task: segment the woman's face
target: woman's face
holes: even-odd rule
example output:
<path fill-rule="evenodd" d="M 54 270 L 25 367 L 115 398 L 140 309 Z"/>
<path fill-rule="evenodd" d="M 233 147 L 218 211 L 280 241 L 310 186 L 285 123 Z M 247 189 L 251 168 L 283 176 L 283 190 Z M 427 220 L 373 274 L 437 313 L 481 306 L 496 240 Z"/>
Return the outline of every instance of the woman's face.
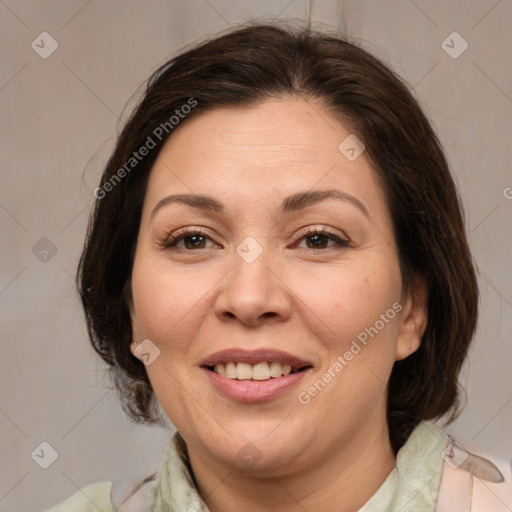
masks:
<path fill-rule="evenodd" d="M 160 152 L 151 172 L 145 199 L 132 276 L 132 351 L 144 360 L 150 381 L 164 411 L 186 440 L 191 456 L 254 472 L 260 469 L 277 473 L 308 466 L 336 453 L 343 453 L 387 437 L 386 414 L 387 382 L 394 362 L 417 350 L 424 327 L 424 308 L 403 291 L 390 214 L 375 174 L 360 150 L 347 128 L 315 103 L 293 98 L 266 101 L 248 109 L 219 109 L 205 113 L 179 127 Z"/>

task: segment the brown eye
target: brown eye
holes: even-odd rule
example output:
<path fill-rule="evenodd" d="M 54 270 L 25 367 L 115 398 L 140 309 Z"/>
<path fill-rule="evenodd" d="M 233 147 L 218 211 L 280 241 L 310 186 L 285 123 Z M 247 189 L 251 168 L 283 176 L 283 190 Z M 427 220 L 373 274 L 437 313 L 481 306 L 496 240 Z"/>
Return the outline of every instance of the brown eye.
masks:
<path fill-rule="evenodd" d="M 196 230 L 194 231 L 187 231 L 172 235 L 168 241 L 166 241 L 165 246 L 167 248 L 171 248 L 171 247 L 185 250 L 204 249 L 208 248 L 207 243 L 209 241 L 213 243 L 210 238 L 210 237 L 201 231 Z"/>
<path fill-rule="evenodd" d="M 307 233 L 301 237 L 299 245 L 300 248 L 318 249 L 325 249 L 338 246 L 343 247 L 349 247 L 349 242 L 330 232 L 325 230 L 312 230 Z M 306 246 L 300 246 L 304 240 L 306 242 Z"/>

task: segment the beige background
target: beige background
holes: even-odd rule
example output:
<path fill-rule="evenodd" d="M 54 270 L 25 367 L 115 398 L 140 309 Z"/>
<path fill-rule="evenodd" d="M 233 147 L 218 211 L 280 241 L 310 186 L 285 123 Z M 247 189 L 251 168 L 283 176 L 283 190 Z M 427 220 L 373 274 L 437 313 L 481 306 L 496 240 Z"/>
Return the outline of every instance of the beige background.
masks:
<path fill-rule="evenodd" d="M 124 105 L 150 73 L 184 45 L 252 17 L 309 19 L 318 28 L 345 31 L 353 38 L 362 38 L 369 49 L 390 63 L 412 85 L 434 123 L 449 156 L 464 201 L 471 245 L 480 270 L 482 315 L 471 358 L 462 378 L 469 394 L 466 412 L 446 430 L 493 453 L 512 459 L 512 393 L 511 360 L 512 278 L 510 273 L 512 196 L 510 121 L 512 114 L 511 20 L 512 2 L 506 0 L 440 1 L 425 0 L 357 1 L 255 0 L 251 1 L 201 0 L 104 1 L 96 0 L 40 1 L 0 0 L 0 40 L 2 51 L 0 74 L 0 223 L 2 234 L 0 249 L 1 358 L 0 363 L 0 511 L 38 511 L 55 504 L 90 482 L 147 473 L 156 466 L 169 437 L 169 430 L 132 427 L 124 417 L 105 376 L 104 367 L 89 346 L 73 280 L 94 189 L 114 141 Z M 47 470 L 39 467 L 30 455 L 45 440 L 57 450 L 59 456 Z M 56 51 L 44 60 L 30 45 L 45 30 L 59 43 Z M 440 45 L 455 30 L 470 45 L 462 55 L 453 59 Z M 454 40 L 452 52 L 461 48 L 462 40 Z"/>

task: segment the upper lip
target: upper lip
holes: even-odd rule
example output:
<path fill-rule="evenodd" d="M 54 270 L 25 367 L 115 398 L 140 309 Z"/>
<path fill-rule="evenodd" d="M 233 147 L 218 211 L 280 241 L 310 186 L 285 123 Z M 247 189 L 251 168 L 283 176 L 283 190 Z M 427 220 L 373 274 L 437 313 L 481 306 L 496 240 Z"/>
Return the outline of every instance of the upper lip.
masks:
<path fill-rule="evenodd" d="M 287 364 L 291 366 L 294 371 L 308 366 L 312 366 L 311 362 L 283 351 L 271 349 L 262 348 L 254 350 L 248 350 L 236 348 L 222 350 L 215 353 L 204 359 L 200 364 L 201 366 L 212 367 L 219 363 L 226 363 L 230 362 L 243 363 L 254 365 L 261 362 L 278 362 L 282 364 Z"/>

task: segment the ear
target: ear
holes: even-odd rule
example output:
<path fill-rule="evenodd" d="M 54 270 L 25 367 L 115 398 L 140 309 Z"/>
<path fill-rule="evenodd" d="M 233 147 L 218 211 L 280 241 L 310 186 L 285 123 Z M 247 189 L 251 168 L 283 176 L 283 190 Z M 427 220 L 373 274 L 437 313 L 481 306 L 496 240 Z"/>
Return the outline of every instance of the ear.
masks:
<path fill-rule="evenodd" d="M 396 348 L 396 361 L 403 360 L 416 351 L 420 346 L 422 337 L 426 328 L 428 317 L 427 303 L 428 299 L 428 291 L 426 282 L 423 277 L 416 276 L 413 280 L 409 289 L 404 295 L 402 302 L 403 307 Z"/>

